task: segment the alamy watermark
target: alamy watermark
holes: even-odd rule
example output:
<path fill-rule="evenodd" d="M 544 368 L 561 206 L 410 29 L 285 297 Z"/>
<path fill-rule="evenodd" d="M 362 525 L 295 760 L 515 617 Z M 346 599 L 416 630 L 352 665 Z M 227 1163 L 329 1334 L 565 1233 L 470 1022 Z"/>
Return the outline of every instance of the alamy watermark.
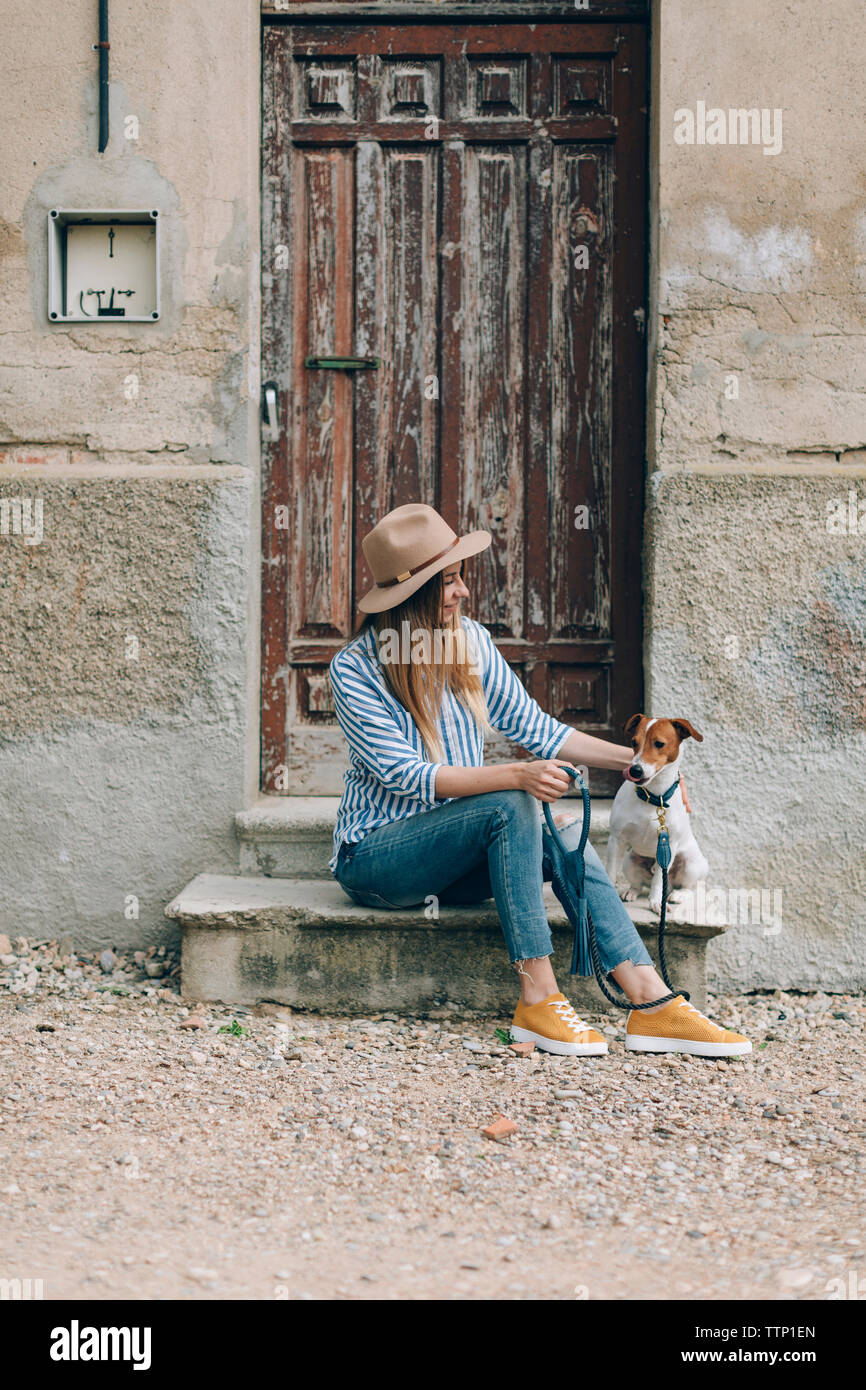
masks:
<path fill-rule="evenodd" d="M 694 889 L 679 890 L 677 900 L 668 906 L 668 919 L 695 925 L 743 925 L 762 926 L 764 936 L 777 936 L 783 928 L 782 907 L 782 888 L 709 887 L 701 880 Z"/>
<path fill-rule="evenodd" d="M 839 1276 L 829 1279 L 824 1286 L 828 1301 L 848 1300 L 853 1301 L 866 1301 L 866 1277 L 853 1268 L 849 1268 L 845 1276 Z"/>
<path fill-rule="evenodd" d="M 51 1331 L 50 1359 L 54 1361 L 116 1361 L 131 1362 L 134 1370 L 148 1370 L 151 1365 L 152 1329 L 148 1326 L 82 1326 L 76 1318 L 67 1326 L 57 1326 Z"/>
<path fill-rule="evenodd" d="M 36 1301 L 44 1299 L 44 1280 L 40 1278 L 33 1278 L 5 1277 L 0 1279 L 0 1301 Z"/>
<path fill-rule="evenodd" d="M 38 544 L 43 539 L 43 499 L 0 497 L 0 536 L 22 536 L 25 544 L 32 545 Z"/>
<path fill-rule="evenodd" d="M 694 110 L 683 106 L 674 111 L 674 141 L 680 145 L 762 145 L 764 155 L 778 155 L 782 149 L 782 108 L 732 108 L 708 107 L 704 101 L 698 100 Z"/>
<path fill-rule="evenodd" d="M 826 502 L 826 531 L 830 534 L 857 534 L 866 535 L 866 497 L 861 498 L 854 489 L 849 489 L 847 499 L 836 497 Z"/>
<path fill-rule="evenodd" d="M 395 628 L 383 628 L 378 631 L 380 664 L 426 664 L 459 661 L 466 662 L 471 670 L 480 676 L 483 669 L 479 655 L 464 628 L 424 628 L 412 629 L 408 620 L 404 619 L 401 624 L 399 633 Z"/>

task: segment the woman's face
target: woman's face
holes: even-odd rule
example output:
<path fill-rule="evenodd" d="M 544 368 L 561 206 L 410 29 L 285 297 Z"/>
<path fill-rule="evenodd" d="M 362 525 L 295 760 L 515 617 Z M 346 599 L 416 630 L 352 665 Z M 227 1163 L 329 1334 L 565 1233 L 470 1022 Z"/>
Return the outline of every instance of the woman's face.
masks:
<path fill-rule="evenodd" d="M 456 611 L 462 599 L 468 598 L 469 592 L 462 579 L 463 561 L 445 569 L 443 577 L 444 584 L 443 593 L 443 609 L 446 617 Z"/>

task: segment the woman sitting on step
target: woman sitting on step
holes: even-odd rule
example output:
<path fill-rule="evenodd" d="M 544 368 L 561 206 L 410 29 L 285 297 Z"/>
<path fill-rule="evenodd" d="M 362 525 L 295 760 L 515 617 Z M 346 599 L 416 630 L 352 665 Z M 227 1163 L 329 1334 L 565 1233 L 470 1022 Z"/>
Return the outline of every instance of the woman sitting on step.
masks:
<path fill-rule="evenodd" d="M 379 908 L 423 907 L 430 894 L 446 905 L 495 899 L 512 965 L 518 972 L 521 990 L 511 1036 L 557 1054 L 596 1055 L 607 1051 L 606 1041 L 577 1015 L 557 986 L 550 959 L 554 949 L 541 889 L 553 872 L 540 803 L 556 801 L 571 786 L 563 762 L 624 771 L 632 760 L 632 750 L 579 732 L 544 712 L 511 670 L 482 624 L 460 614 L 460 602 L 470 596 L 462 575 L 464 560 L 489 546 L 491 533 L 476 530 L 459 538 L 433 507 L 410 503 L 389 512 L 363 540 L 364 555 L 377 582 L 357 604 L 369 617 L 358 634 L 333 656 L 329 669 L 335 712 L 351 750 L 329 868 L 352 901 Z M 634 1004 L 644 1004 L 668 993 L 595 850 L 586 844 L 586 892 L 602 966 Z M 717 1026 L 680 996 L 658 1008 L 629 1013 L 626 1034 L 657 1051 L 736 1055 L 752 1050 L 747 1038 Z M 538 760 L 483 766 L 483 735 L 496 728 Z M 581 825 L 577 820 L 561 833 L 569 849 L 579 843 Z"/>

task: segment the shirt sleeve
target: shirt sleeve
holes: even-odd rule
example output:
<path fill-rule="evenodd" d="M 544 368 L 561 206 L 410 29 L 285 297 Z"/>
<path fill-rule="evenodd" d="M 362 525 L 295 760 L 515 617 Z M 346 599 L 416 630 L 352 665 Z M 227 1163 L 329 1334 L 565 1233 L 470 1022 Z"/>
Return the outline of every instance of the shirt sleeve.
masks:
<path fill-rule="evenodd" d="M 436 773 L 444 764 L 425 761 L 405 736 L 374 679 L 363 671 L 363 661 L 347 660 L 338 652 L 329 665 L 329 676 L 337 719 L 350 747 L 361 761 L 389 792 L 429 804 L 436 802 L 435 781 Z"/>
<path fill-rule="evenodd" d="M 542 758 L 555 758 L 574 728 L 548 715 L 530 695 L 496 647 L 488 630 L 481 623 L 476 623 L 475 628 L 480 640 L 482 679 L 491 724 L 515 743 Z"/>

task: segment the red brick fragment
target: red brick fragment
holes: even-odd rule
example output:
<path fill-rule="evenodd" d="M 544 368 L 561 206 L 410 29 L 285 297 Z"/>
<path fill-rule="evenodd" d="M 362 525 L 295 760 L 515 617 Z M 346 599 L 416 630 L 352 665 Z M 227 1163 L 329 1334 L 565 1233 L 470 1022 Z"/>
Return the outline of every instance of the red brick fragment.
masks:
<path fill-rule="evenodd" d="M 54 448 L 41 448 L 37 446 L 22 446 L 3 450 L 0 461 L 9 464 L 20 467 L 38 467 L 52 465 L 67 465 L 69 458 L 69 449 L 64 447 Z"/>
<path fill-rule="evenodd" d="M 531 1054 L 535 1048 L 535 1043 L 532 1041 L 527 1041 L 523 1042 L 514 1042 L 509 1045 L 509 1050 L 519 1056 L 527 1056 Z"/>
<path fill-rule="evenodd" d="M 504 1115 L 497 1115 L 491 1124 L 482 1129 L 483 1136 L 496 1140 L 501 1141 L 517 1132 L 517 1125 Z"/>

